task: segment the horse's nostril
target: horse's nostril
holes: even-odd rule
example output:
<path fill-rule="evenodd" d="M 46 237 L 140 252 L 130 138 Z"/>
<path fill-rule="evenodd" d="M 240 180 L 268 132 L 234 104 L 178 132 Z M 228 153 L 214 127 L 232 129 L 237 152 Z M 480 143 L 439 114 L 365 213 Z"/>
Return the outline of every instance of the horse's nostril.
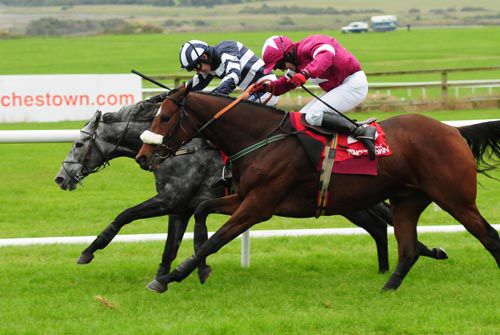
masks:
<path fill-rule="evenodd" d="M 146 156 L 142 155 L 137 157 L 136 156 L 136 161 L 140 166 L 143 169 L 147 170 L 148 168 L 147 164 L 147 160 Z"/>
<path fill-rule="evenodd" d="M 60 176 L 59 176 L 55 178 L 55 182 L 59 185 L 63 183 L 64 182 L 64 178 Z"/>

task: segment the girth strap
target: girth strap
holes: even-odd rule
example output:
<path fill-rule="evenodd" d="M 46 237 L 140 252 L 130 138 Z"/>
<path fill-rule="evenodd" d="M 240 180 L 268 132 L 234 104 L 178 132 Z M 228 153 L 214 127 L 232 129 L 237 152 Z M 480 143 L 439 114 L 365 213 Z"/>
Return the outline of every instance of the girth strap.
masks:
<path fill-rule="evenodd" d="M 319 187 L 317 201 L 316 218 L 324 214 L 324 212 L 328 204 L 329 193 L 328 191 L 335 157 L 339 134 L 335 133 L 333 137 L 329 139 L 325 148 L 325 157 L 322 164 L 322 168 L 319 181 Z"/>
<path fill-rule="evenodd" d="M 229 157 L 230 161 L 231 164 L 238 159 L 250 153 L 271 143 L 284 139 L 290 135 L 292 134 L 279 134 L 267 138 L 248 147 Z"/>

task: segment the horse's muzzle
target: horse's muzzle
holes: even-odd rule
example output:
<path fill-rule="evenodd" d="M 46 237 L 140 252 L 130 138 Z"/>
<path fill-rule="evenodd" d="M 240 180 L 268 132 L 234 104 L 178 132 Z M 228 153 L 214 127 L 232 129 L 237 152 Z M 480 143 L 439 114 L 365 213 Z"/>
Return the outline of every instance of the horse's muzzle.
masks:
<path fill-rule="evenodd" d="M 142 169 L 149 171 L 150 169 L 150 165 L 149 165 L 147 157 L 144 155 L 140 155 L 135 158 L 135 160 L 139 165 Z"/>
<path fill-rule="evenodd" d="M 68 190 L 72 191 L 72 190 L 76 189 L 76 184 L 71 178 L 67 178 L 64 176 L 60 174 L 58 174 L 55 178 L 54 180 L 57 185 L 63 190 Z"/>

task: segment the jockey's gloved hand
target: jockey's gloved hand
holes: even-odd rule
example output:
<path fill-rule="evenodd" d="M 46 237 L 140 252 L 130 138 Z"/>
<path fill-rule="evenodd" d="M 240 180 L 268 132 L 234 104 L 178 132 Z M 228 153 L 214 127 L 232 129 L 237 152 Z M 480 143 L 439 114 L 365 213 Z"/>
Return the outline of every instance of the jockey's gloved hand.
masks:
<path fill-rule="evenodd" d="M 299 73 L 294 74 L 290 81 L 295 87 L 297 87 L 301 86 L 306 83 L 307 79 L 307 75 L 299 72 Z"/>
<path fill-rule="evenodd" d="M 271 90 L 271 83 L 255 83 L 251 89 L 249 93 L 252 94 L 270 92 Z"/>

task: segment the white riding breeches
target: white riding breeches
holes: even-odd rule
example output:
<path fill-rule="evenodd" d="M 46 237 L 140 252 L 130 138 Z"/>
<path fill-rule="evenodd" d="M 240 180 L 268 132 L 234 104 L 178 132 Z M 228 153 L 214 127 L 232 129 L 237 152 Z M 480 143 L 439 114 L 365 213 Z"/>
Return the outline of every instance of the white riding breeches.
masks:
<path fill-rule="evenodd" d="M 342 113 L 352 110 L 366 98 L 368 91 L 368 84 L 366 76 L 363 71 L 358 71 L 345 79 L 341 85 L 319 96 L 321 99 Z M 305 119 L 310 125 L 321 126 L 323 117 L 323 113 L 337 113 L 315 98 L 300 110 L 300 113 L 306 113 Z"/>

